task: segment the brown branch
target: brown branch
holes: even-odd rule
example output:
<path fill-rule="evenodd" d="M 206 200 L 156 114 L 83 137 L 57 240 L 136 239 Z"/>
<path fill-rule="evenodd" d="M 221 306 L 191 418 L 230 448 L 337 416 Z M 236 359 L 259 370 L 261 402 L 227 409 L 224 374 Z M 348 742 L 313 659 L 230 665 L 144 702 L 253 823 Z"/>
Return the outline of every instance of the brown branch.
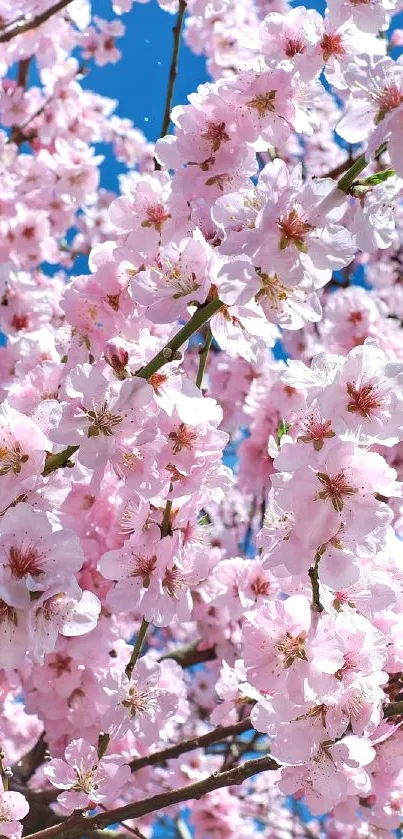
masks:
<path fill-rule="evenodd" d="M 39 766 L 43 763 L 47 749 L 47 746 L 45 740 L 45 732 L 42 732 L 34 746 L 19 760 L 17 765 L 13 767 L 13 777 L 22 784 L 27 784 Z"/>
<path fill-rule="evenodd" d="M 388 704 L 383 710 L 384 716 L 388 718 L 394 716 L 398 716 L 403 715 L 403 701 L 399 701 Z"/>
<path fill-rule="evenodd" d="M 130 765 L 132 772 L 137 771 L 143 767 L 158 764 L 177 757 L 184 753 L 209 746 L 219 742 L 230 736 L 234 736 L 252 729 L 250 718 L 249 717 L 239 722 L 225 727 L 220 726 L 205 734 L 185 740 L 179 743 L 153 754 L 132 760 Z"/>
<path fill-rule="evenodd" d="M 27 84 L 28 78 L 31 59 L 31 55 L 30 57 L 24 59 L 19 62 L 16 82 L 18 87 L 25 89 Z"/>
<path fill-rule="evenodd" d="M 214 648 L 212 647 L 205 649 L 199 649 L 200 640 L 186 646 L 175 649 L 166 653 L 160 657 L 159 661 L 171 659 L 177 662 L 184 670 L 194 665 L 214 660 L 218 657 L 217 656 Z"/>
<path fill-rule="evenodd" d="M 331 178 L 335 179 L 339 177 L 353 164 L 358 160 L 359 156 L 354 159 L 350 154 L 343 162 L 336 167 L 330 171 L 320 176 L 322 178 Z"/>
<path fill-rule="evenodd" d="M 4 32 L 0 32 L 0 43 L 8 42 L 19 35 L 37 28 L 48 20 L 54 15 L 69 5 L 73 0 L 58 0 L 58 2 L 33 18 L 29 19 L 23 18 L 20 24 L 14 21 L 10 23 L 11 28 L 5 30 Z"/>
<path fill-rule="evenodd" d="M 184 787 L 167 792 L 160 793 L 142 801 L 128 804 L 105 813 L 99 813 L 91 817 L 73 816 L 70 820 L 29 835 L 25 839 L 50 839 L 72 837 L 82 835 L 87 836 L 89 831 L 101 829 L 117 822 L 138 818 L 181 802 L 198 799 L 214 790 L 229 786 L 242 784 L 245 780 L 263 772 L 276 770 L 281 767 L 269 756 L 248 761 L 230 770 L 213 774 L 202 780 Z"/>

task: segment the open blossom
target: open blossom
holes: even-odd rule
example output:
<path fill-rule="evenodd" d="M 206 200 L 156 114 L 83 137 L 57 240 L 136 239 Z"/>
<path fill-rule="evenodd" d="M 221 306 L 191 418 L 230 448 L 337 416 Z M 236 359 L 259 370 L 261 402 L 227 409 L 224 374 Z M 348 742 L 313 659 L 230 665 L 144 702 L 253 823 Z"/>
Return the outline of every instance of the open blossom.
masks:
<path fill-rule="evenodd" d="M 83 739 L 79 739 L 71 742 L 65 751 L 65 760 L 59 759 L 54 759 L 48 762 L 45 768 L 45 775 L 53 785 L 64 791 L 57 796 L 57 801 L 67 815 L 75 810 L 91 809 L 98 803 L 112 803 L 119 795 L 131 776 L 130 766 L 124 765 L 124 758 L 119 755 L 109 754 L 100 760 L 95 747 Z"/>
<path fill-rule="evenodd" d="M 204 239 L 200 231 L 194 230 L 193 237 L 181 241 L 176 245 L 166 246 L 156 257 L 156 265 L 136 274 L 131 283 L 132 298 L 138 303 L 147 307 L 147 317 L 154 323 L 170 323 L 180 317 L 186 317 L 187 305 L 194 303 L 204 303 L 211 285 L 215 279 L 218 261 L 209 245 Z"/>
<path fill-rule="evenodd" d="M 382 443 L 392 447 L 401 437 L 403 425 L 403 406 L 402 399 L 403 365 L 388 362 L 383 351 L 368 339 L 364 344 L 351 351 L 341 365 L 332 382 L 319 396 L 318 403 L 322 412 L 326 416 L 332 417 L 332 427 L 336 433 L 346 433 L 350 432 L 364 444 Z"/>
<path fill-rule="evenodd" d="M 51 450 L 51 445 L 48 439 L 37 424 L 28 417 L 3 403 L 0 412 L 0 507 L 3 512 L 15 498 L 34 486 L 43 468 L 45 460 L 45 452 Z"/>
<path fill-rule="evenodd" d="M 103 729 L 114 737 L 121 737 L 130 730 L 146 745 L 158 741 L 161 732 L 168 718 L 176 712 L 179 699 L 176 692 L 172 691 L 167 687 L 159 687 L 162 676 L 161 665 L 144 655 L 136 664 L 130 680 L 124 674 L 113 668 L 109 672 L 103 686 L 105 694 L 105 700 L 109 706 L 104 715 L 103 720 Z"/>
<path fill-rule="evenodd" d="M 82 464 L 91 468 L 104 467 L 115 451 L 117 438 L 127 436 L 132 437 L 140 431 L 143 424 L 153 410 L 152 388 L 143 379 L 137 378 L 120 382 L 109 382 L 99 370 L 88 364 L 82 364 L 73 369 L 65 383 L 65 395 L 70 400 L 61 404 L 59 413 L 55 413 L 54 427 L 51 438 L 62 444 L 76 444 L 80 446 L 79 455 Z"/>
<path fill-rule="evenodd" d="M 403 98 L 403 70 L 400 64 L 387 57 L 375 57 L 368 55 L 363 55 L 346 69 L 345 77 L 351 91 L 351 96 L 344 115 L 337 126 L 337 132 L 348 142 L 356 143 L 365 139 L 373 128 L 383 121 L 385 117 L 401 105 Z"/>
<path fill-rule="evenodd" d="M 2 589 L 6 592 L 15 606 L 21 607 L 28 606 L 30 599 L 30 592 L 42 592 L 49 589 L 58 581 L 67 579 L 81 568 L 84 561 L 84 556 L 78 539 L 74 532 L 63 529 L 53 531 L 50 523 L 45 513 L 34 512 L 28 504 L 20 504 L 8 510 L 0 522 L 1 543 L 0 560 L 0 577 Z"/>
<path fill-rule="evenodd" d="M 294 595 L 283 603 L 271 604 L 259 610 L 243 626 L 244 652 L 244 659 L 247 678 L 255 686 L 264 690 L 270 690 L 273 685 L 288 678 L 292 680 L 295 668 L 299 662 L 306 660 L 305 643 L 311 620 L 309 601 L 303 595 Z"/>
<path fill-rule="evenodd" d="M 0 826 L 2 834 L 10 839 L 20 839 L 23 827 L 21 821 L 27 814 L 29 810 L 29 804 L 23 794 L 13 791 L 5 791 L 3 788 L 0 792 Z"/>

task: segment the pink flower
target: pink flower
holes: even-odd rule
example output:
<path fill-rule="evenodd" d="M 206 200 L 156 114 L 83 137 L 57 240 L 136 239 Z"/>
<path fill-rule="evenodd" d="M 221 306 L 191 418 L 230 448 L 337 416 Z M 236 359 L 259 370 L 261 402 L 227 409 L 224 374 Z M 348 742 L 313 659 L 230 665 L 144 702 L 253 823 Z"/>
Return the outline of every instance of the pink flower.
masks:
<path fill-rule="evenodd" d="M 365 676 L 379 673 L 382 669 L 386 659 L 386 637 L 372 625 L 370 621 L 361 615 L 352 612 L 341 611 L 334 620 L 330 615 L 323 617 L 319 623 L 315 636 L 311 639 L 308 646 L 307 657 L 311 663 L 319 672 L 331 674 L 345 684 L 350 684 L 355 681 L 358 675 Z"/>
<path fill-rule="evenodd" d="M 130 766 L 124 765 L 124 758 L 116 754 L 108 755 L 99 760 L 96 748 L 83 739 L 79 739 L 71 742 L 65 751 L 65 760 L 54 759 L 47 763 L 44 772 L 52 785 L 66 791 L 57 796 L 57 800 L 65 813 L 69 814 L 75 810 L 92 809 L 98 804 L 113 803 L 119 795 L 131 776 Z"/>
<path fill-rule="evenodd" d="M 84 557 L 79 540 L 73 532 L 66 529 L 54 531 L 45 513 L 36 512 L 27 504 L 18 504 L 16 507 L 9 509 L 0 521 L 1 544 L 0 559 L 0 572 L 1 586 L 15 605 L 22 608 L 30 603 L 30 592 L 43 592 L 59 581 L 68 579 L 80 569 L 84 561 Z"/>
<path fill-rule="evenodd" d="M 295 670 L 301 662 L 306 660 L 305 644 L 311 621 L 310 604 L 304 595 L 295 595 L 282 602 L 271 603 L 261 608 L 249 617 L 243 626 L 244 658 L 247 678 L 258 688 L 266 690 L 283 683 L 288 679 L 293 679 Z"/>
<path fill-rule="evenodd" d="M 126 436 L 132 437 L 138 432 L 149 415 L 155 413 L 153 406 L 152 389 L 146 381 L 139 378 L 109 383 L 98 369 L 89 364 L 81 364 L 72 370 L 65 383 L 65 394 L 70 401 L 63 402 L 59 412 L 55 417 L 55 427 L 52 432 L 52 438 L 59 443 L 81 446 L 78 455 L 81 463 L 93 469 L 104 468 L 115 452 L 118 438 Z"/>
<path fill-rule="evenodd" d="M 160 682 L 162 677 L 161 666 L 146 655 L 137 661 L 130 680 L 115 668 L 109 670 L 102 685 L 109 707 L 103 718 L 103 727 L 105 731 L 110 733 L 112 737 L 121 737 L 129 731 L 134 733 L 144 745 L 150 745 L 158 741 L 161 731 L 169 718 L 176 712 L 178 705 L 178 695 L 167 687 L 160 687 Z"/>
<path fill-rule="evenodd" d="M 43 468 L 45 460 L 45 452 L 51 450 L 51 445 L 48 439 L 36 423 L 26 416 L 10 407 L 5 402 L 0 409 L 0 508 L 3 512 L 14 499 L 35 485 Z"/>
<path fill-rule="evenodd" d="M 364 444 L 382 443 L 388 446 L 394 446 L 401 437 L 403 426 L 403 401 L 401 385 L 403 381 L 403 364 L 388 362 L 384 352 L 373 342 L 367 340 L 364 344 L 351 351 L 337 372 L 333 381 L 319 396 L 319 404 L 325 415 L 332 417 L 332 426 L 336 432 L 341 434 L 354 433 L 355 438 Z"/>
<path fill-rule="evenodd" d="M 3 836 L 9 837 L 9 839 L 20 839 L 23 827 L 20 822 L 27 814 L 29 810 L 29 805 L 23 794 L 18 792 L 1 790 L 0 795 L 0 829 Z"/>
<path fill-rule="evenodd" d="M 132 298 L 138 303 L 146 307 L 147 317 L 154 323 L 171 323 L 181 317 L 187 317 L 187 306 L 193 302 L 201 303 L 205 301 L 211 285 L 215 278 L 218 260 L 212 249 L 204 239 L 200 231 L 196 229 L 191 238 L 181 240 L 178 245 L 174 244 L 167 246 L 156 255 L 156 266 L 137 273 L 131 283 Z"/>

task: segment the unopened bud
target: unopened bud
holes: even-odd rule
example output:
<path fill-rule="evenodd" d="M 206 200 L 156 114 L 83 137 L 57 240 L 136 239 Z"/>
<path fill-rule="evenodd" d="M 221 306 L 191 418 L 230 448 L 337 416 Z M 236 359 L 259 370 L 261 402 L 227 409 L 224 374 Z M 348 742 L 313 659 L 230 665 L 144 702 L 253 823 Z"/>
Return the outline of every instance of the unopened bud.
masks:
<path fill-rule="evenodd" d="M 116 337 L 107 341 L 104 351 L 104 357 L 107 363 L 119 374 L 126 368 L 129 360 L 128 344 L 122 339 Z"/>

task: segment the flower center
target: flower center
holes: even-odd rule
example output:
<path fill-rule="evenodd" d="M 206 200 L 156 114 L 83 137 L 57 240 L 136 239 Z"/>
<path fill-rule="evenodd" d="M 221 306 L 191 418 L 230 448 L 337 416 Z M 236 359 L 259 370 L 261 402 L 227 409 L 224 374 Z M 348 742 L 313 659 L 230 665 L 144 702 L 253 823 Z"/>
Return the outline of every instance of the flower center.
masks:
<path fill-rule="evenodd" d="M 16 627 L 18 624 L 17 613 L 15 609 L 7 604 L 5 601 L 0 599 L 0 622 L 6 621 L 13 623 Z"/>
<path fill-rule="evenodd" d="M 8 556 L 8 566 L 14 576 L 20 579 L 29 574 L 33 577 L 37 577 L 43 574 L 42 564 L 44 556 L 32 545 L 28 545 L 19 547 L 13 546 L 9 549 Z"/>
<path fill-rule="evenodd" d="M 256 271 L 262 283 L 261 287 L 257 293 L 255 298 L 258 303 L 263 299 L 267 301 L 271 307 L 277 310 L 280 308 L 280 304 L 287 300 L 288 294 L 286 289 L 279 280 L 276 274 L 273 275 L 269 275 L 261 271 L 261 269 L 257 267 Z"/>
<path fill-rule="evenodd" d="M 180 264 L 173 265 L 168 263 L 167 266 L 167 271 L 162 275 L 162 279 L 168 287 L 173 287 L 174 291 L 173 295 L 173 299 L 179 299 L 196 291 L 200 286 L 196 274 L 193 272 L 184 272 Z"/>
<path fill-rule="evenodd" d="M 338 58 L 344 55 L 346 51 L 340 34 L 334 33 L 325 33 L 322 38 L 320 44 L 323 54 L 324 61 L 327 62 L 332 57 Z"/>
<path fill-rule="evenodd" d="M 184 449 L 192 450 L 195 442 L 197 439 L 197 432 L 190 428 L 185 423 L 181 423 L 176 431 L 169 433 L 168 438 L 173 441 L 173 453 L 177 454 Z"/>
<path fill-rule="evenodd" d="M 99 434 L 103 434 L 105 436 L 112 436 L 114 432 L 115 427 L 119 425 L 123 420 L 122 416 L 111 412 L 108 407 L 108 403 L 105 401 L 99 410 L 87 411 L 87 415 L 90 420 L 90 425 L 87 432 L 87 437 L 99 436 Z"/>
<path fill-rule="evenodd" d="M 141 577 L 143 582 L 143 587 L 148 588 L 150 584 L 152 574 L 156 568 L 157 559 L 155 555 L 151 556 L 138 555 L 133 553 L 132 556 L 132 561 L 130 577 Z"/>
<path fill-rule="evenodd" d="M 283 657 L 283 664 L 285 668 L 289 668 L 296 660 L 306 660 L 306 656 L 304 647 L 306 634 L 301 634 L 295 638 L 287 632 L 276 645 Z"/>
<path fill-rule="evenodd" d="M 159 395 L 161 391 L 160 390 L 161 386 L 167 382 L 168 378 L 166 374 L 156 372 L 148 379 L 148 383 L 153 387 L 155 392 Z"/>
<path fill-rule="evenodd" d="M 271 586 L 270 582 L 263 577 L 257 576 L 250 586 L 251 590 L 256 596 L 263 595 L 269 595 L 271 590 Z"/>
<path fill-rule="evenodd" d="M 332 425 L 331 420 L 322 419 L 319 414 L 315 413 L 308 418 L 304 423 L 304 433 L 297 438 L 299 442 L 309 443 L 312 442 L 315 451 L 320 451 L 324 444 L 325 439 L 329 439 L 334 437 L 335 433 L 332 429 Z"/>
<path fill-rule="evenodd" d="M 159 203 L 151 206 L 146 209 L 146 219 L 142 223 L 141 227 L 153 227 L 159 232 L 161 232 L 162 226 L 165 221 L 172 216 L 167 212 L 162 204 Z"/>
<path fill-rule="evenodd" d="M 294 35 L 286 39 L 284 47 L 284 51 L 286 56 L 290 58 L 294 57 L 295 55 L 304 53 L 305 49 L 305 44 L 303 39 L 301 35 Z"/>
<path fill-rule="evenodd" d="M 186 584 L 184 580 L 183 575 L 177 568 L 173 567 L 174 568 L 168 568 L 166 569 L 162 584 L 164 589 L 170 597 L 176 597 L 186 588 Z"/>
<path fill-rule="evenodd" d="M 0 446 L 0 477 L 12 472 L 16 475 L 21 473 L 21 465 L 27 462 L 29 458 L 29 455 L 21 453 L 21 449 L 20 444 L 16 442 L 9 448 L 5 446 Z"/>
<path fill-rule="evenodd" d="M 133 686 L 129 689 L 127 698 L 122 701 L 122 705 L 129 711 L 131 718 L 135 717 L 137 713 L 150 714 L 156 709 L 158 704 L 156 697 L 152 695 L 149 691 L 142 690 L 135 686 Z"/>
<path fill-rule="evenodd" d="M 98 788 L 98 784 L 95 783 L 95 773 L 98 768 L 96 764 L 90 769 L 86 769 L 82 766 L 74 766 L 73 769 L 77 779 L 71 787 L 72 790 L 86 792 L 84 793 L 89 794 Z"/>
<path fill-rule="evenodd" d="M 275 110 L 275 104 L 276 90 L 272 90 L 265 93 L 256 94 L 254 98 L 250 100 L 246 103 L 247 106 L 254 109 L 258 112 L 259 116 L 262 117 L 269 113 L 273 113 Z"/>
<path fill-rule="evenodd" d="M 317 497 L 325 501 L 330 499 L 334 508 L 337 512 L 341 512 L 343 508 L 344 504 L 343 498 L 352 496 L 358 492 L 358 489 L 349 484 L 345 476 L 344 472 L 340 471 L 333 476 L 331 476 L 318 472 L 317 476 L 319 480 L 324 487 L 322 491 L 318 492 Z"/>
<path fill-rule="evenodd" d="M 371 419 L 371 413 L 382 407 L 384 401 L 375 387 L 371 384 L 362 385 L 360 388 L 356 389 L 353 383 L 347 383 L 347 392 L 350 398 L 346 409 L 350 412 L 357 413 L 367 419 Z"/>
<path fill-rule="evenodd" d="M 230 140 L 230 136 L 226 131 L 226 122 L 221 122 L 217 123 L 210 120 L 207 124 L 206 130 L 200 136 L 207 141 L 211 146 L 212 152 L 216 152 L 220 149 L 221 144 Z"/>
<path fill-rule="evenodd" d="M 281 235 L 279 247 L 281 251 L 291 244 L 296 247 L 299 252 L 307 253 L 307 248 L 304 237 L 314 229 L 312 225 L 303 220 L 299 215 L 295 208 L 288 212 L 287 216 L 280 217 L 277 222 Z"/>

